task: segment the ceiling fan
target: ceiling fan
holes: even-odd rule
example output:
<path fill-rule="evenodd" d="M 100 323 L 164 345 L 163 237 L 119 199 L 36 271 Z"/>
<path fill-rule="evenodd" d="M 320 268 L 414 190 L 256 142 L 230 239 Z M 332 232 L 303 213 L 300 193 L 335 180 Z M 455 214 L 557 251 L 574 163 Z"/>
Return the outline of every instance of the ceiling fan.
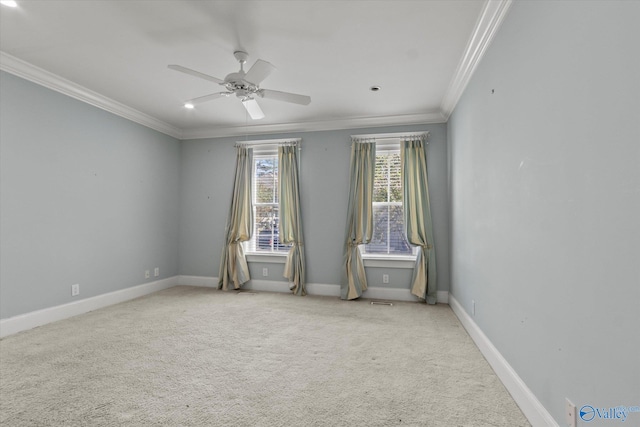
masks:
<path fill-rule="evenodd" d="M 246 73 L 243 68 L 249 55 L 243 51 L 235 51 L 234 55 L 241 65 L 238 72 L 228 74 L 223 80 L 179 65 L 168 65 L 168 68 L 216 83 L 225 87 L 226 91 L 211 94 L 195 98 L 185 102 L 185 107 L 192 108 L 196 105 L 222 97 L 227 97 L 234 94 L 239 98 L 252 119 L 260 119 L 265 117 L 255 97 L 271 99 L 303 105 L 307 105 L 312 101 L 309 96 L 260 88 L 259 84 L 276 68 L 270 63 L 259 58 Z"/>

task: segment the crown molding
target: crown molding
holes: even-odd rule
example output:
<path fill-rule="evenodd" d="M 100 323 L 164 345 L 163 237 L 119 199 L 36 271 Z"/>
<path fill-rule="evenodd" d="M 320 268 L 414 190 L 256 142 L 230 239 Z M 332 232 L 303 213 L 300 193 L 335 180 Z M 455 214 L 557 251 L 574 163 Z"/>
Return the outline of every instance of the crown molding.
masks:
<path fill-rule="evenodd" d="M 294 123 L 271 124 L 230 127 L 210 127 L 190 130 L 184 129 L 182 136 L 182 140 L 241 136 L 250 135 L 297 132 L 307 132 L 346 129 L 366 128 L 402 125 L 444 123 L 447 119 L 438 111 L 425 113 L 405 115 L 376 117 L 364 117 Z"/>
<path fill-rule="evenodd" d="M 127 119 L 147 127 L 181 140 L 198 139 L 295 132 L 307 132 L 346 129 L 369 128 L 404 125 L 445 123 L 448 117 L 438 110 L 424 113 L 390 116 L 345 118 L 332 120 L 258 125 L 225 127 L 213 126 L 194 129 L 182 129 L 169 124 L 75 83 L 4 52 L 0 51 L 0 70 L 5 71 L 14 75 Z"/>
<path fill-rule="evenodd" d="M 70 81 L 4 52 L 0 51 L 0 69 L 7 72 L 32 82 L 122 117 L 178 139 L 182 138 L 182 130 L 130 107 Z"/>
<path fill-rule="evenodd" d="M 454 109 L 472 76 L 504 19 L 512 3 L 512 0 L 487 0 L 485 4 L 463 55 L 453 78 L 450 83 L 446 93 L 441 104 L 441 112 L 446 122 Z"/>

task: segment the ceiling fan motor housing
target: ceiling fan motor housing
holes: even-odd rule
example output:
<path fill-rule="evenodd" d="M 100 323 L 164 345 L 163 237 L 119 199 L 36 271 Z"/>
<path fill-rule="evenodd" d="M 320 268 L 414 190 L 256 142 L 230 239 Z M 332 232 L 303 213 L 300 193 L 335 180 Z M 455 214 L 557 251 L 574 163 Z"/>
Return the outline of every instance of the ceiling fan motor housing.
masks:
<path fill-rule="evenodd" d="M 235 93 L 238 98 L 245 98 L 252 94 L 254 92 L 250 92 L 244 89 L 238 89 L 234 91 L 236 92 Z"/>
<path fill-rule="evenodd" d="M 234 92 L 238 98 L 245 98 L 255 93 L 259 90 L 258 86 L 245 80 L 246 73 L 243 68 L 243 66 L 246 62 L 249 56 L 247 52 L 241 51 L 234 51 L 234 57 L 239 61 L 241 68 L 238 72 L 231 73 L 226 76 L 224 80 L 224 85 L 229 91 Z"/>

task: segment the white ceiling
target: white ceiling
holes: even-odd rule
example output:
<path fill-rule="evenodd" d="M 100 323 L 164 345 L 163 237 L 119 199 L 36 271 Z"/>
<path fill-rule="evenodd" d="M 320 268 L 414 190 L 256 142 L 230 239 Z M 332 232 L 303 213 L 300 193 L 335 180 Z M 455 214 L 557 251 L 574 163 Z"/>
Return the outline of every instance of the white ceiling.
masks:
<path fill-rule="evenodd" d="M 472 0 L 434 1 L 247 1 L 112 1 L 91 0 L 77 1 L 18 1 L 18 8 L 0 7 L 0 44 L 2 68 L 181 138 L 229 135 L 275 131 L 307 130 L 445 121 L 506 10 L 509 2 Z M 246 70 L 259 58 L 270 62 L 278 68 L 260 87 L 312 96 L 311 105 L 303 106 L 265 99 L 258 100 L 267 117 L 256 121 L 248 119 L 237 97 L 221 98 L 187 111 L 182 105 L 185 100 L 220 91 L 219 85 L 168 69 L 167 64 L 179 64 L 222 79 L 240 68 L 232 53 L 240 48 L 250 54 Z M 377 93 L 368 90 L 373 84 L 382 87 Z"/>

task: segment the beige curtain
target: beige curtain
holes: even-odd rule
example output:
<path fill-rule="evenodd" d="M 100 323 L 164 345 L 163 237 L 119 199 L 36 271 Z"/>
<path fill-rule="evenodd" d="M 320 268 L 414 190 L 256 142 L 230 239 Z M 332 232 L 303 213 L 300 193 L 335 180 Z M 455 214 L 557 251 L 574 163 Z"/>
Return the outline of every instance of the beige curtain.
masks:
<path fill-rule="evenodd" d="M 404 214 L 404 219 L 408 242 L 419 247 L 419 249 L 413 274 L 411 293 L 423 299 L 430 304 L 435 304 L 437 291 L 436 282 L 436 263 L 431 214 L 430 208 L 425 147 L 424 138 L 406 139 L 401 146 Z"/>
<path fill-rule="evenodd" d="M 344 259 L 346 277 L 341 286 L 341 298 L 349 300 L 360 297 L 367 287 L 364 265 L 358 246 L 370 242 L 372 236 L 373 222 L 372 202 L 375 162 L 375 142 L 362 142 L 354 141 L 352 145 L 350 175 L 350 184 L 346 232 L 346 239 Z"/>
<path fill-rule="evenodd" d="M 302 296 L 306 295 L 305 284 L 305 262 L 299 190 L 298 159 L 298 147 L 294 145 L 281 145 L 278 149 L 279 188 L 280 242 L 286 244 L 291 244 L 292 246 L 288 253 L 284 269 L 284 277 L 288 278 L 292 286 L 291 290 L 296 295 Z"/>
<path fill-rule="evenodd" d="M 220 263 L 218 289 L 228 290 L 229 284 L 233 283 L 234 290 L 239 288 L 250 279 L 250 274 L 242 246 L 242 242 L 250 240 L 253 227 L 253 214 L 251 194 L 252 184 L 253 150 L 249 147 L 238 145 L 235 176 L 232 198 L 226 229 L 226 241 Z"/>

